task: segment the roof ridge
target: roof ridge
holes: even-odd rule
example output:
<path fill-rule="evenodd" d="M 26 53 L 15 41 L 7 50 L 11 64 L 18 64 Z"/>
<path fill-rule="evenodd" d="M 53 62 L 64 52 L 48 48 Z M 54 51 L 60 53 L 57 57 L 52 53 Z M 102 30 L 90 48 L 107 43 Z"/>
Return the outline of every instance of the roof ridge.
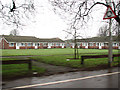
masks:
<path fill-rule="evenodd" d="M 18 37 L 36 37 L 34 36 L 24 36 L 16 35 L 18 36 L 10 35 L 0 35 L 1 36 L 7 36 Z"/>

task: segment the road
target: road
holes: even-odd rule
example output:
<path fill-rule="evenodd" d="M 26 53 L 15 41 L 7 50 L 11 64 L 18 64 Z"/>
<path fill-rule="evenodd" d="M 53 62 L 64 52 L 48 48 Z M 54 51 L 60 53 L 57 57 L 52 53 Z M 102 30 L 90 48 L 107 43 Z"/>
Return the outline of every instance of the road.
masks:
<path fill-rule="evenodd" d="M 17 80 L 11 81 L 6 82 L 6 85 L 3 86 L 3 89 L 10 89 L 27 88 L 118 88 L 120 83 L 119 84 L 120 80 L 119 78 L 120 76 L 119 68 L 112 68 L 108 69 L 95 71 L 86 71 L 72 72 L 64 74 L 53 75 L 51 76 L 37 77 L 25 78 Z"/>

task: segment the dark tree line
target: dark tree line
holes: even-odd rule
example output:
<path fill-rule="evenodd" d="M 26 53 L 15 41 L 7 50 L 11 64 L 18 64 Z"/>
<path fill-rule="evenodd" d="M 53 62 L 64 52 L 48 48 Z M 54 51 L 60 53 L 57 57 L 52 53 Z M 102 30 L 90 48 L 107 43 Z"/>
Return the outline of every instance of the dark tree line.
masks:
<path fill-rule="evenodd" d="M 97 36 L 101 37 L 105 36 L 109 36 L 109 28 L 107 24 L 104 25 L 99 28 L 99 30 Z M 120 28 L 118 23 L 113 23 L 112 30 L 112 35 L 115 36 L 119 36 L 120 35 L 119 30 L 120 32 Z"/>

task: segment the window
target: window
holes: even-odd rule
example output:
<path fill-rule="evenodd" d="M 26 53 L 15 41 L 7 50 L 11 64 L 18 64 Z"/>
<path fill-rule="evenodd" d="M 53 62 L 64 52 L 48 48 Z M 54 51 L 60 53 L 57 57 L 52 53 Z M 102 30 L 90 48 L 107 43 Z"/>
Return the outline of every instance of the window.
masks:
<path fill-rule="evenodd" d="M 84 43 L 82 43 L 82 46 L 84 46 Z"/>
<path fill-rule="evenodd" d="M 91 43 L 91 46 L 94 46 L 94 43 Z"/>
<path fill-rule="evenodd" d="M 77 43 L 78 46 L 80 46 L 80 43 Z"/>
<path fill-rule="evenodd" d="M 79 47 L 81 44 L 82 43 L 78 43 Z"/>
<path fill-rule="evenodd" d="M 104 43 L 104 46 L 108 46 L 108 43 Z"/>
<path fill-rule="evenodd" d="M 82 46 L 87 46 L 87 43 L 82 43 Z"/>
<path fill-rule="evenodd" d="M 31 43 L 27 43 L 27 46 L 31 46 Z"/>
<path fill-rule="evenodd" d="M 31 47 L 32 46 L 35 44 L 31 43 Z"/>
<path fill-rule="evenodd" d="M 21 43 L 21 46 L 25 46 L 25 43 Z"/>
<path fill-rule="evenodd" d="M 64 46 L 65 44 L 64 43 L 60 43 L 60 46 Z"/>
<path fill-rule="evenodd" d="M 101 43 L 102 46 L 104 46 L 104 43 Z"/>
<path fill-rule="evenodd" d="M 99 46 L 99 43 L 96 43 L 96 46 Z"/>
<path fill-rule="evenodd" d="M 89 46 L 93 46 L 93 43 L 89 43 Z"/>
<path fill-rule="evenodd" d="M 43 43 L 43 46 L 47 46 L 49 44 L 47 43 Z"/>
<path fill-rule="evenodd" d="M 37 46 L 40 46 L 39 42 L 38 44 L 37 42 Z"/>
<path fill-rule="evenodd" d="M 56 43 L 56 46 L 60 46 L 60 43 Z"/>
<path fill-rule="evenodd" d="M 52 46 L 54 46 L 54 43 L 52 43 Z"/>
<path fill-rule="evenodd" d="M 69 44 L 72 46 L 73 46 L 73 44 Z"/>
<path fill-rule="evenodd" d="M 66 44 L 62 43 L 62 47 L 63 46 Z"/>
<path fill-rule="evenodd" d="M 118 46 L 118 43 L 115 45 Z"/>
<path fill-rule="evenodd" d="M 113 46 L 116 46 L 116 43 L 113 43 Z"/>
<path fill-rule="evenodd" d="M 9 43 L 9 46 L 14 46 L 14 43 Z"/>
<path fill-rule="evenodd" d="M 36 46 L 36 43 L 33 43 L 33 46 Z"/>

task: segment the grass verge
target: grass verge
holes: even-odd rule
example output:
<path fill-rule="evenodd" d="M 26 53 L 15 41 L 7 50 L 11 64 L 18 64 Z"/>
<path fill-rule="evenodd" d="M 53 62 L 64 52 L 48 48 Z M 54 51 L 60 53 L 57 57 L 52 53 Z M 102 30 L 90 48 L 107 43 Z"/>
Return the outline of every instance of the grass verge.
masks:
<path fill-rule="evenodd" d="M 32 70 L 29 70 L 28 68 L 28 64 L 10 64 L 8 65 L 2 65 L 2 78 L 3 80 L 14 79 L 22 77 L 34 76 L 33 73 L 33 72 L 37 72 L 39 74 L 37 75 L 41 75 L 46 72 L 46 69 L 45 68 L 35 67 L 37 66 L 32 66 Z M 3 60 L 11 60 L 12 62 L 13 59 L 16 60 L 18 59 L 12 58 L 14 59 L 10 58 L 3 58 Z"/>
<path fill-rule="evenodd" d="M 31 59 L 34 59 L 38 61 L 39 62 L 41 62 L 54 65 L 65 66 L 75 68 L 84 68 L 95 67 L 101 65 L 107 65 L 108 63 L 108 58 L 104 58 L 90 59 L 85 59 L 84 63 L 86 64 L 82 65 L 81 64 L 81 58 L 77 60 L 69 60 L 68 62 L 67 58 L 73 58 L 73 56 L 71 55 L 62 55 L 60 56 L 46 56 L 48 57 L 44 56 L 41 56 L 31 57 Z M 115 59 L 114 57 L 114 60 L 112 64 L 114 65 L 112 66 L 115 66 L 119 64 L 120 60 L 120 57 L 119 60 L 117 56 Z"/>

